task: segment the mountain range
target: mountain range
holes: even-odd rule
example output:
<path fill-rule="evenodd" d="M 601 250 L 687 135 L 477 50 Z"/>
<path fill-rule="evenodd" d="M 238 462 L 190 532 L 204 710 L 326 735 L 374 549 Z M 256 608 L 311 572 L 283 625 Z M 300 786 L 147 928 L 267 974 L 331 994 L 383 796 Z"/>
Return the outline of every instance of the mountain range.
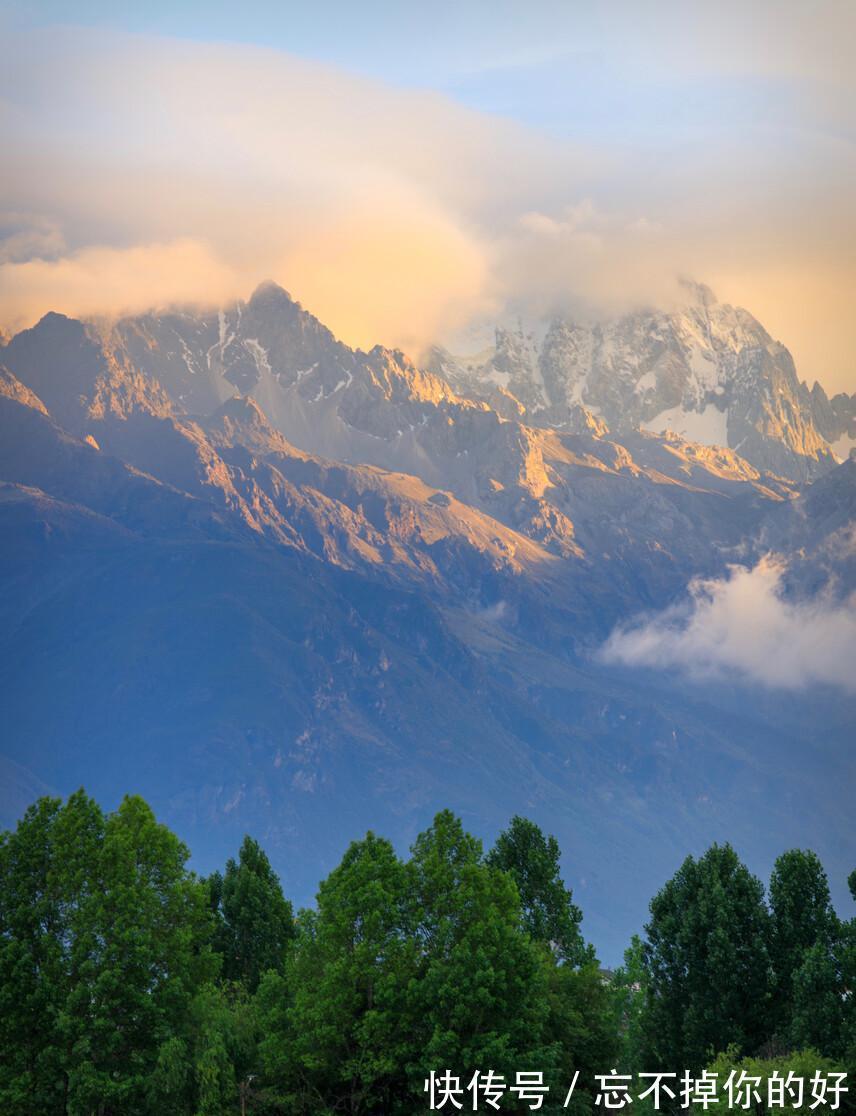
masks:
<path fill-rule="evenodd" d="M 759 871 L 793 842 L 817 848 L 839 894 L 851 865 L 853 694 L 825 685 L 779 692 L 751 681 L 605 663 L 598 651 L 617 626 L 680 601 L 695 578 L 724 579 L 735 562 L 750 567 L 773 550 L 788 567 L 784 590 L 793 601 L 830 593 L 846 607 L 854 586 L 853 532 L 856 460 L 840 462 L 855 434 L 856 397 L 827 395 L 798 381 L 791 356 L 747 312 L 718 304 L 706 287 L 687 288 L 687 306 L 593 325 L 558 319 L 537 327 L 497 328 L 493 347 L 467 359 L 435 347 L 417 365 L 396 349 L 351 350 L 277 285 L 266 282 L 248 300 L 210 311 L 183 307 L 111 321 L 80 321 L 52 313 L 0 345 L 1 686 L 4 712 L 2 821 L 10 825 L 35 794 L 84 785 L 109 804 L 126 791 L 142 792 L 191 846 L 202 871 L 217 865 L 247 830 L 263 841 L 293 898 L 304 903 L 351 839 L 372 827 L 405 846 L 439 807 L 449 805 L 488 839 L 517 811 L 534 817 L 559 838 L 590 937 L 611 962 L 644 919 L 646 901 L 688 852 L 730 838 Z"/>

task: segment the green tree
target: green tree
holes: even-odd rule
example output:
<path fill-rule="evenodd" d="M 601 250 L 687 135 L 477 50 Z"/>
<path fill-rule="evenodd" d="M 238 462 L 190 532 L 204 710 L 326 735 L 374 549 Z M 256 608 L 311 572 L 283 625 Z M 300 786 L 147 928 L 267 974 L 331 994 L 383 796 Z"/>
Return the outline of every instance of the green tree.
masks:
<path fill-rule="evenodd" d="M 151 1079 L 164 1050 L 182 1031 L 195 990 L 217 970 L 208 942 L 211 926 L 203 887 L 184 869 L 188 850 L 164 827 L 159 825 L 142 799 L 126 798 L 116 813 L 106 817 L 81 790 L 64 804 L 45 799 L 29 810 L 14 834 L 5 834 L 0 845 L 0 969 L 3 1011 L 0 1092 L 6 1113 L 62 1113 L 67 1116 L 148 1111 Z"/>
<path fill-rule="evenodd" d="M 71 1110 L 79 1113 L 141 1110 L 150 1075 L 158 1061 L 160 1046 L 182 1030 L 195 991 L 216 973 L 217 963 L 209 944 L 211 929 L 204 886 L 185 869 L 189 851 L 167 828 L 157 822 L 149 806 L 139 797 L 126 797 L 116 812 L 106 817 L 100 853 L 90 872 L 85 899 L 81 904 L 77 947 L 82 959 L 69 996 L 70 1031 L 74 1036 L 74 1064 L 70 1082 Z"/>
<path fill-rule="evenodd" d="M 579 1113 L 591 1110 L 594 1075 L 614 1063 L 618 1048 L 613 1008 L 607 982 L 595 959 L 593 947 L 585 945 L 580 928 L 582 915 L 561 875 L 559 842 L 552 836 L 546 837 L 540 827 L 530 820 L 515 815 L 485 859 L 488 865 L 508 873 L 516 884 L 520 902 L 523 929 L 532 941 L 544 947 L 541 951 L 543 970 L 543 1003 L 539 1008 L 542 1018 L 538 1057 L 552 1091 L 542 1111 L 553 1111 L 563 1101 L 569 1084 L 579 1070 L 578 1084 L 570 1107 Z"/>
<path fill-rule="evenodd" d="M 585 946 L 580 929 L 582 914 L 574 902 L 571 890 L 565 886 L 560 869 L 560 848 L 554 836 L 546 837 L 536 823 L 516 815 L 506 830 L 501 833 L 485 861 L 490 865 L 509 872 L 517 885 L 525 929 L 534 940 L 550 944 L 562 959 L 574 965 L 593 961 L 593 953 Z"/>
<path fill-rule="evenodd" d="M 614 1010 L 608 981 L 596 962 L 589 962 L 579 967 L 557 962 L 548 954 L 545 958 L 547 1012 L 541 1039 L 541 1059 L 551 1091 L 543 1109 L 544 1113 L 561 1112 L 587 1113 L 594 1110 L 595 1075 L 607 1071 L 616 1064 L 619 1046 Z M 571 1102 L 567 1108 L 562 1107 L 569 1085 L 578 1070 L 579 1075 Z"/>
<path fill-rule="evenodd" d="M 648 975 L 645 963 L 643 941 L 635 934 L 624 954 L 624 964 L 612 974 L 609 984 L 615 1031 L 619 1046 L 618 1063 L 621 1071 L 635 1074 L 645 1070 L 645 1057 L 647 1042 L 645 1035 Z"/>
<path fill-rule="evenodd" d="M 446 810 L 437 815 L 432 826 L 416 839 L 408 869 L 421 958 L 418 982 L 411 986 L 410 1009 L 417 1026 L 417 1040 L 412 1051 L 411 1074 L 415 1090 L 431 1070 L 449 1069 L 463 1076 L 491 1069 L 511 1080 L 518 1069 L 541 1069 L 544 1063 L 544 1026 L 548 1009 L 543 949 L 524 931 L 519 894 L 511 874 L 482 862 L 481 844 L 465 832 L 459 820 Z"/>
<path fill-rule="evenodd" d="M 226 1116 L 239 1110 L 242 1101 L 251 1095 L 257 1107 L 261 1098 L 251 1084 L 257 1079 L 259 1070 L 258 1045 L 261 1035 L 256 1004 L 241 984 L 229 983 L 222 985 L 210 984 L 204 987 L 193 1002 L 191 1014 L 192 1038 L 192 1073 L 195 1095 L 195 1116 Z"/>
<path fill-rule="evenodd" d="M 209 881 L 213 909 L 218 917 L 215 945 L 222 958 L 222 974 L 225 979 L 243 982 L 250 992 L 255 991 L 264 972 L 270 968 L 282 972 L 288 948 L 295 935 L 294 914 L 265 853 L 254 839 L 246 835 L 239 851 L 238 860 L 229 859 L 223 877 L 216 872 Z"/>
<path fill-rule="evenodd" d="M 104 822 L 101 810 L 80 791 L 63 806 L 61 800 L 43 798 L 29 808 L 14 833 L 4 833 L 0 839 L 0 1108 L 7 1113 L 66 1113 L 75 1037 L 71 1007 L 74 985 L 88 959 L 81 938 L 81 908 L 91 891 L 90 870 L 98 857 Z"/>
<path fill-rule="evenodd" d="M 802 963 L 792 977 L 790 1011 L 787 1034 L 789 1042 L 797 1047 L 811 1047 L 826 1055 L 835 1057 L 843 1054 L 846 1043 L 845 1035 L 847 1000 L 847 991 L 842 978 L 840 953 L 843 943 L 840 933 L 834 943 L 818 942 L 804 952 Z"/>
<path fill-rule="evenodd" d="M 842 931 L 841 955 L 842 959 L 842 983 L 847 991 L 844 1006 L 844 1018 L 842 1032 L 843 1060 L 848 1069 L 851 1082 L 856 1082 L 856 917 L 844 924 Z M 852 1108 L 856 1109 L 856 1089 L 851 1099 L 854 1103 Z"/>
<path fill-rule="evenodd" d="M 856 932 L 856 919 L 841 920 L 831 910 L 829 919 L 835 931 L 820 932 L 815 942 L 804 952 L 800 966 L 793 974 L 789 1039 L 794 1046 L 810 1046 L 831 1057 L 843 1059 L 849 1064 L 851 1074 L 856 1070 Z M 851 887 L 856 884 L 856 872 L 850 878 Z"/>
<path fill-rule="evenodd" d="M 777 858 L 771 877 L 769 895 L 771 914 L 770 954 L 776 980 L 773 1008 L 773 1023 L 778 1035 L 786 1042 L 825 1049 L 837 1044 L 838 1023 L 834 1021 L 842 994 L 836 957 L 836 946 L 840 936 L 840 924 L 832 904 L 827 877 L 817 856 L 813 852 L 794 849 Z M 835 1029 L 835 1037 L 823 1029 L 827 1025 Z M 799 1016 L 799 1023 L 795 1023 L 795 1011 Z M 810 1015 L 816 1016 L 813 1024 L 809 1020 Z"/>
<path fill-rule="evenodd" d="M 646 1032 L 651 1063 L 667 1069 L 676 1065 L 698 1071 L 713 1052 L 733 1045 L 741 1052 L 755 1052 L 768 1036 L 772 975 L 768 948 L 769 922 L 762 883 L 750 874 L 730 845 L 713 845 L 699 860 L 688 857 L 676 874 L 652 900 L 644 954 L 647 977 Z"/>
<path fill-rule="evenodd" d="M 415 943 L 409 932 L 409 911 L 404 868 L 389 842 L 369 833 L 364 840 L 350 845 L 341 863 L 319 887 L 316 911 L 301 911 L 298 937 L 285 977 L 271 971 L 263 980 L 258 994 L 265 1035 L 260 1048 L 266 1076 L 291 1112 L 311 1114 L 342 1112 L 356 1114 L 400 1112 L 406 1089 L 403 1058 L 407 1047 L 407 1016 L 403 995 L 414 974 Z"/>
<path fill-rule="evenodd" d="M 244 1025 L 254 1006 L 240 986 L 229 985 L 223 986 L 211 983 L 203 987 L 193 1001 L 186 1027 L 181 1034 L 174 1034 L 161 1045 L 157 1063 L 148 1078 L 149 1107 L 154 1112 L 187 1113 L 196 1116 L 223 1116 L 237 1111 L 241 1084 L 247 1081 L 249 1067 L 255 1067 L 256 1029 L 246 1030 Z M 242 1002 L 235 1004 L 232 998 L 236 992 Z"/>

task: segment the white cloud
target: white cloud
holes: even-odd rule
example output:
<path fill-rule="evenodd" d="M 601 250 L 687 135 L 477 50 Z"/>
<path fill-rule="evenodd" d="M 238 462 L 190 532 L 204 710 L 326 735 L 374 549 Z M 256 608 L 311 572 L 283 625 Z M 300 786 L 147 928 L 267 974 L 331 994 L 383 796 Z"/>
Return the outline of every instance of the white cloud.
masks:
<path fill-rule="evenodd" d="M 821 596 L 809 601 L 787 601 L 780 593 L 784 568 L 776 560 L 766 559 L 751 569 L 734 566 L 726 579 L 692 581 L 686 602 L 617 629 L 599 652 L 599 659 L 609 663 L 665 669 L 675 669 L 695 677 L 739 674 L 746 681 L 795 690 L 821 682 L 856 691 L 856 599 L 840 602 Z"/>
<path fill-rule="evenodd" d="M 752 117 L 729 128 L 701 122 L 676 135 L 643 139 L 597 128 L 557 135 L 471 109 L 435 92 L 393 86 L 271 49 L 75 29 L 0 33 L 0 92 L 5 212 L 0 219 L 0 324 L 19 328 L 52 308 L 71 313 L 144 309 L 170 299 L 209 302 L 227 294 L 245 296 L 260 279 L 275 278 L 351 344 L 369 345 L 379 341 L 416 351 L 425 341 L 446 340 L 474 318 L 492 317 L 506 308 L 535 313 L 565 308 L 596 313 L 669 298 L 676 273 L 693 275 L 758 313 L 773 333 L 794 347 L 800 371 L 841 389 L 852 381 L 850 293 L 853 288 L 856 232 L 852 203 L 856 166 L 847 106 L 854 102 L 838 88 L 818 90 L 814 63 L 807 76 L 786 41 L 776 52 L 791 82 L 814 82 L 804 96 L 786 99 L 787 119 Z M 671 65 L 641 73 L 632 53 L 617 59 L 650 94 L 681 102 L 686 88 L 668 86 Z M 645 40 L 649 63 L 661 48 L 707 70 L 691 26 L 682 29 L 692 49 Z M 755 51 L 749 50 L 738 70 L 764 69 Z M 831 53 L 826 36 L 810 57 Z M 720 51 L 709 64 L 722 77 Z"/>

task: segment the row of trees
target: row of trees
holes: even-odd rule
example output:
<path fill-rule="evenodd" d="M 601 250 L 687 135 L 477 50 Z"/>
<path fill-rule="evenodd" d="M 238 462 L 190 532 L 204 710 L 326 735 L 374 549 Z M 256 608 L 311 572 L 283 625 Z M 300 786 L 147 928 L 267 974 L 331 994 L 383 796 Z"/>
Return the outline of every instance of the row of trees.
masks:
<path fill-rule="evenodd" d="M 0 1112 L 18 1114 L 219 1116 L 224 1113 L 409 1115 L 427 1109 L 422 1085 L 431 1070 L 493 1070 L 513 1081 L 517 1070 L 541 1070 L 552 1092 L 542 1111 L 557 1111 L 577 1070 L 580 1078 L 569 1110 L 590 1111 L 594 1076 L 612 1069 L 698 1069 L 714 1057 L 783 1059 L 804 1046 L 845 1066 L 855 1055 L 856 922 L 842 924 L 832 908 L 822 867 L 811 853 L 789 852 L 777 862 L 768 897 L 727 845 L 687 861 L 652 902 L 645 940 L 635 939 L 620 972 L 605 976 L 580 931 L 581 914 L 560 876 L 558 844 L 525 819 L 515 818 L 488 853 L 448 811 L 439 814 L 403 861 L 388 841 L 370 833 L 348 849 L 341 863 L 320 886 L 315 908 L 295 915 L 262 849 L 249 837 L 223 873 L 201 880 L 186 869 L 188 851 L 139 798 L 128 798 L 109 816 L 81 791 L 65 802 L 41 799 L 0 843 Z"/>
<path fill-rule="evenodd" d="M 635 937 L 611 985 L 619 1013 L 623 1061 L 632 1070 L 682 1067 L 697 1070 L 708 1064 L 713 1051 L 778 1058 L 808 1047 L 856 1068 L 856 919 L 841 921 L 833 907 L 825 871 L 813 851 L 792 850 L 777 858 L 767 894 L 761 882 L 749 872 L 729 845 L 714 845 L 698 860 L 690 856 L 651 902 L 645 940 Z M 850 875 L 849 888 L 856 901 L 856 870 Z"/>

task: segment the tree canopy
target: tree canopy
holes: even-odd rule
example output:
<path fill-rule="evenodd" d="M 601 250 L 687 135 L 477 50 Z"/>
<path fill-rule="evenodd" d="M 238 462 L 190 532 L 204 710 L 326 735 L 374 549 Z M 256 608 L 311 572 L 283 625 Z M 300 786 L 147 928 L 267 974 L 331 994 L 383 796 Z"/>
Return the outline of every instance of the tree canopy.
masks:
<path fill-rule="evenodd" d="M 515 815 L 506 831 L 502 832 L 487 857 L 487 863 L 510 873 L 517 885 L 526 930 L 534 940 L 547 943 L 555 948 L 563 960 L 578 964 L 591 959 L 586 950 L 580 928 L 582 913 L 574 902 L 571 890 L 565 886 L 560 869 L 560 849 L 555 836 L 546 837 L 533 821 Z"/>
<path fill-rule="evenodd" d="M 284 897 L 280 882 L 263 850 L 253 838 L 246 836 L 240 848 L 237 861 L 229 858 L 224 874 L 216 873 L 209 879 L 212 908 L 217 916 L 215 944 L 222 957 L 222 975 L 229 980 L 243 982 L 251 993 L 255 991 L 263 973 L 270 969 L 280 970 L 284 965 L 289 944 L 295 936 L 294 912 L 291 903 Z"/>
<path fill-rule="evenodd" d="M 774 980 L 769 948 L 770 919 L 761 882 L 745 868 L 730 845 L 713 845 L 699 860 L 688 856 L 677 873 L 651 901 L 644 955 L 647 979 L 648 1052 L 658 1066 L 676 1065 L 698 1071 L 713 1054 L 735 1043 L 740 1050 L 755 1051 L 767 1037 Z"/>
<path fill-rule="evenodd" d="M 768 1077 L 776 1068 L 856 1066 L 856 921 L 835 914 L 823 868 L 814 853 L 793 849 L 776 860 L 768 893 L 727 844 L 688 859 L 652 899 L 645 936 L 634 938 L 617 973 L 602 971 L 581 933 L 582 915 L 560 873 L 559 845 L 529 820 L 514 816 L 489 853 L 450 811 L 441 811 L 402 858 L 388 840 L 370 832 L 350 845 L 339 864 L 319 886 L 316 904 L 296 916 L 265 853 L 249 835 L 222 871 L 200 881 L 187 867 L 188 851 L 140 798 L 128 797 L 110 814 L 80 790 L 66 801 L 40 799 L 12 832 L 0 835 L 0 1108 L 10 1116 L 246 1116 L 407 1116 L 426 1109 L 425 1078 L 448 1069 L 464 1082 L 479 1070 L 514 1081 L 519 1071 L 540 1071 L 550 1091 L 541 1112 L 594 1113 L 597 1074 L 739 1066 Z M 578 1085 L 567 1107 L 562 1104 L 571 1081 Z M 529 1111 L 505 1098 L 504 1111 Z"/>

